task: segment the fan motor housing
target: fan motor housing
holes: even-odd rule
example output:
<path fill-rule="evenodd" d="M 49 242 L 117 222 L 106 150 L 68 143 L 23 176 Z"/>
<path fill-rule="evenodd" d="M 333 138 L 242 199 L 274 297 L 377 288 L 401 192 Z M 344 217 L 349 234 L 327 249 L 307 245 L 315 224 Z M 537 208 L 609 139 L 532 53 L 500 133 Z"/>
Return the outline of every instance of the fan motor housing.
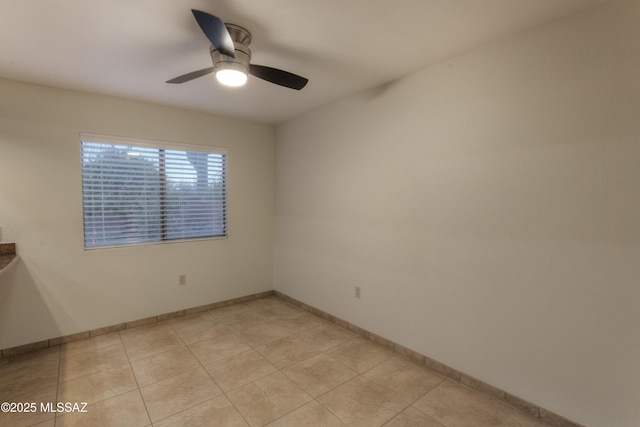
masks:
<path fill-rule="evenodd" d="M 229 23 L 225 23 L 225 27 L 226 27 L 232 40 L 241 44 L 247 46 L 251 43 L 252 39 L 251 33 L 245 28 L 238 25 Z"/>
<path fill-rule="evenodd" d="M 246 74 L 249 74 L 249 66 L 251 58 L 251 51 L 248 46 L 252 40 L 250 32 L 243 27 L 233 24 L 226 23 L 225 25 L 234 43 L 234 50 L 235 58 L 223 54 L 211 44 L 210 52 L 214 68 L 217 71 L 223 69 L 232 69 L 240 71 Z"/>

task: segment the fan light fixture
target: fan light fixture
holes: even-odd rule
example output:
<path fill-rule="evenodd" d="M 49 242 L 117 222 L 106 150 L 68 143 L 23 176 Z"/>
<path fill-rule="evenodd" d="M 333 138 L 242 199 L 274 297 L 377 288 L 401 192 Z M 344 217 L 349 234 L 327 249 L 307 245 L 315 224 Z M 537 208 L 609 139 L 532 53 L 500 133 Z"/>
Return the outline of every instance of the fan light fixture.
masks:
<path fill-rule="evenodd" d="M 232 69 L 221 69 L 216 72 L 216 78 L 221 84 L 232 87 L 237 87 L 242 86 L 246 83 L 247 79 L 247 75 L 243 72 L 238 70 Z"/>
<path fill-rule="evenodd" d="M 213 67 L 209 67 L 190 72 L 167 81 L 166 83 L 175 84 L 184 83 L 211 73 L 215 72 L 217 80 L 224 85 L 234 87 L 243 86 L 246 82 L 249 74 L 265 81 L 296 90 L 301 90 L 308 82 L 307 78 L 279 69 L 250 63 L 251 57 L 251 51 L 248 47 L 252 39 L 250 32 L 246 28 L 230 23 L 225 23 L 219 18 L 208 13 L 193 9 L 191 10 L 199 26 L 211 43 L 210 51 Z"/>

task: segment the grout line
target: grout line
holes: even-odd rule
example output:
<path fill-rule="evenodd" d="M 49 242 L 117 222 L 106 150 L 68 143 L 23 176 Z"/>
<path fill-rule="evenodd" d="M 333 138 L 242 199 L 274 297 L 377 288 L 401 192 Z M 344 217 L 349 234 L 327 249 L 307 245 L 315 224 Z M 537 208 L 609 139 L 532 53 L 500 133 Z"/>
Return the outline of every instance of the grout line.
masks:
<path fill-rule="evenodd" d="M 284 372 L 285 369 L 321 354 L 327 355 L 326 350 L 317 349 L 318 353 L 314 356 L 312 356 L 281 368 L 277 366 L 258 351 L 257 348 L 280 340 L 292 337 L 296 337 L 301 333 L 307 330 L 316 328 L 316 326 L 304 329 L 296 333 L 291 333 L 284 337 L 258 345 L 254 345 L 244 339 L 240 336 L 238 331 L 231 330 L 237 337 L 248 345 L 250 349 L 256 352 L 277 370 L 267 374 L 244 385 L 237 387 L 239 388 L 252 383 L 275 373 L 279 373 L 289 380 L 293 384 L 310 397 L 310 400 L 299 406 L 290 410 L 274 419 L 268 422 L 271 423 L 286 416 L 291 413 L 308 404 L 314 402 L 331 413 L 339 420 L 342 420 L 338 416 L 332 413 L 329 409 L 325 407 L 316 399 L 325 394 L 360 375 L 356 372 L 356 376 L 352 377 L 337 385 L 318 396 L 314 397 L 307 392 Z M 228 399 L 238 412 L 245 420 L 249 425 L 249 422 L 231 400 L 232 399 Z M 280 298 L 285 304 L 293 306 L 292 304 Z M 348 339 L 345 343 L 356 338 L 355 336 Z M 327 350 L 333 350 L 342 343 Z M 241 329 L 245 329 L 251 327 L 251 323 L 249 325 Z M 300 316 L 305 311 L 300 311 Z M 269 320 L 268 322 L 274 322 L 274 320 Z M 226 397 L 226 392 L 223 392 Z"/>
<path fill-rule="evenodd" d="M 58 369 L 56 385 L 56 390 L 55 399 L 56 405 L 59 400 L 60 390 L 60 385 L 62 361 L 62 354 L 61 349 L 58 349 Z M 55 413 L 53 419 L 53 427 L 55 427 L 57 423 L 58 415 L 58 413 Z"/>
<path fill-rule="evenodd" d="M 137 391 L 141 399 L 143 404 L 150 424 L 147 424 L 151 427 L 153 424 L 146 402 L 142 394 L 140 385 L 138 380 L 135 374 L 128 351 L 121 334 L 119 330 L 117 333 L 126 356 L 131 371 L 135 382 L 137 387 Z"/>
<path fill-rule="evenodd" d="M 190 353 L 198 363 L 199 365 L 206 373 L 216 386 L 220 389 L 221 393 L 218 397 L 223 396 L 228 400 L 240 416 L 244 419 L 247 424 L 249 424 L 242 414 L 238 409 L 228 397 L 226 393 L 213 377 L 211 373 L 208 371 L 203 363 L 196 355 L 192 350 L 189 345 L 185 343 L 186 347 Z M 236 334 L 229 328 L 222 322 L 213 316 L 212 317 L 215 321 L 223 324 L 230 334 Z M 192 406 L 169 416 L 168 418 L 193 408 Z M 214 396 L 214 398 L 207 400 L 196 405 L 193 407 L 203 404 L 209 401 L 218 398 Z M 172 324 L 171 326 L 177 334 L 178 333 L 176 328 L 174 328 Z M 216 310 L 214 309 L 209 309 L 209 311 Z M 198 344 L 196 342 L 191 344 Z"/>
<path fill-rule="evenodd" d="M 193 356 L 196 358 L 203 368 L 218 387 L 223 395 L 236 411 L 245 422 L 250 426 L 249 420 L 245 416 L 228 396 L 226 391 L 222 387 L 215 379 L 212 374 L 208 371 L 204 365 L 192 351 Z M 242 341 L 244 342 L 241 337 L 238 336 L 235 331 L 225 325 L 225 326 L 230 332 L 232 334 Z M 246 351 L 241 352 L 229 357 L 233 357 L 239 354 L 246 352 Z M 250 344 L 246 343 L 250 349 L 253 349 Z M 216 318 L 216 321 L 218 321 L 224 325 L 224 323 Z M 210 363 L 215 363 L 214 361 Z"/>
<path fill-rule="evenodd" d="M 312 402 L 314 402 L 332 414 L 339 420 L 342 420 L 338 416 L 334 414 L 320 403 L 317 398 L 323 395 L 358 376 L 358 375 L 352 377 L 337 385 L 318 396 L 312 396 L 284 372 L 285 369 L 310 359 L 320 354 L 327 355 L 326 350 L 317 349 L 318 353 L 305 359 L 297 361 L 293 364 L 282 367 L 283 368 L 277 366 L 258 351 L 257 348 L 274 342 L 292 337 L 298 337 L 298 335 L 307 330 L 316 328 L 313 326 L 295 333 L 290 332 L 290 334 L 284 337 L 255 346 L 248 342 L 243 340 L 251 349 L 259 354 L 272 365 L 275 367 L 276 371 L 268 374 L 260 378 L 263 378 L 274 373 L 279 373 L 298 388 L 305 394 L 309 396 L 310 400 L 301 405 L 290 410 L 270 421 L 267 423 L 272 423 L 284 417 L 306 405 Z M 288 305 L 294 306 L 283 299 L 279 299 Z M 244 417 L 237 407 L 231 402 L 238 412 Z M 353 337 L 344 342 L 348 342 L 356 337 Z M 334 346 L 328 350 L 332 350 L 338 346 Z M 260 379 L 257 379 L 250 383 L 254 383 Z M 272 319 L 266 322 L 274 322 Z M 304 312 L 303 310 L 300 314 L 301 316 Z M 232 332 L 237 335 L 236 331 Z M 242 340 L 240 336 L 237 337 Z"/>

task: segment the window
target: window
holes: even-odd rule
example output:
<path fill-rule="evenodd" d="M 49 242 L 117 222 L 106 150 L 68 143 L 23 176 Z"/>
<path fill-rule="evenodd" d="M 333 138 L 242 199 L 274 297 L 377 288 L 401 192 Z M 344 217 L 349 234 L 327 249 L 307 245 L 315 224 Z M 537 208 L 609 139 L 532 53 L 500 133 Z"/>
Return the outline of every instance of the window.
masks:
<path fill-rule="evenodd" d="M 224 150 L 127 139 L 81 134 L 84 231 L 84 248 L 181 240 L 199 238 L 227 237 L 226 206 L 227 156 Z"/>

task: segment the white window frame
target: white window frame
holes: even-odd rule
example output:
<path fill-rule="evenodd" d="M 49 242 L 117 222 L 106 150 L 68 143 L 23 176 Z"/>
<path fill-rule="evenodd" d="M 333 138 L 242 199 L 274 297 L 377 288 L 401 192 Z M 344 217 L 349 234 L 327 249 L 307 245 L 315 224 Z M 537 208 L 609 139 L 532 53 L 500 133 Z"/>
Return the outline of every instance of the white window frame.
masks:
<path fill-rule="evenodd" d="M 83 192 L 83 237 L 85 250 L 90 250 L 114 248 L 144 245 L 152 245 L 206 240 L 223 239 L 228 238 L 228 150 L 225 148 L 147 139 L 107 135 L 84 132 L 80 132 L 81 171 L 84 171 L 83 147 L 85 143 L 96 143 L 172 151 L 189 151 L 222 155 L 223 175 L 223 218 L 222 222 L 223 234 L 210 236 L 177 238 L 167 238 L 163 231 L 161 238 L 157 240 L 121 243 L 117 243 L 94 245 L 87 245 L 87 230 L 85 206 L 85 176 L 81 175 L 81 180 Z M 163 193 L 165 198 L 167 193 Z"/>

